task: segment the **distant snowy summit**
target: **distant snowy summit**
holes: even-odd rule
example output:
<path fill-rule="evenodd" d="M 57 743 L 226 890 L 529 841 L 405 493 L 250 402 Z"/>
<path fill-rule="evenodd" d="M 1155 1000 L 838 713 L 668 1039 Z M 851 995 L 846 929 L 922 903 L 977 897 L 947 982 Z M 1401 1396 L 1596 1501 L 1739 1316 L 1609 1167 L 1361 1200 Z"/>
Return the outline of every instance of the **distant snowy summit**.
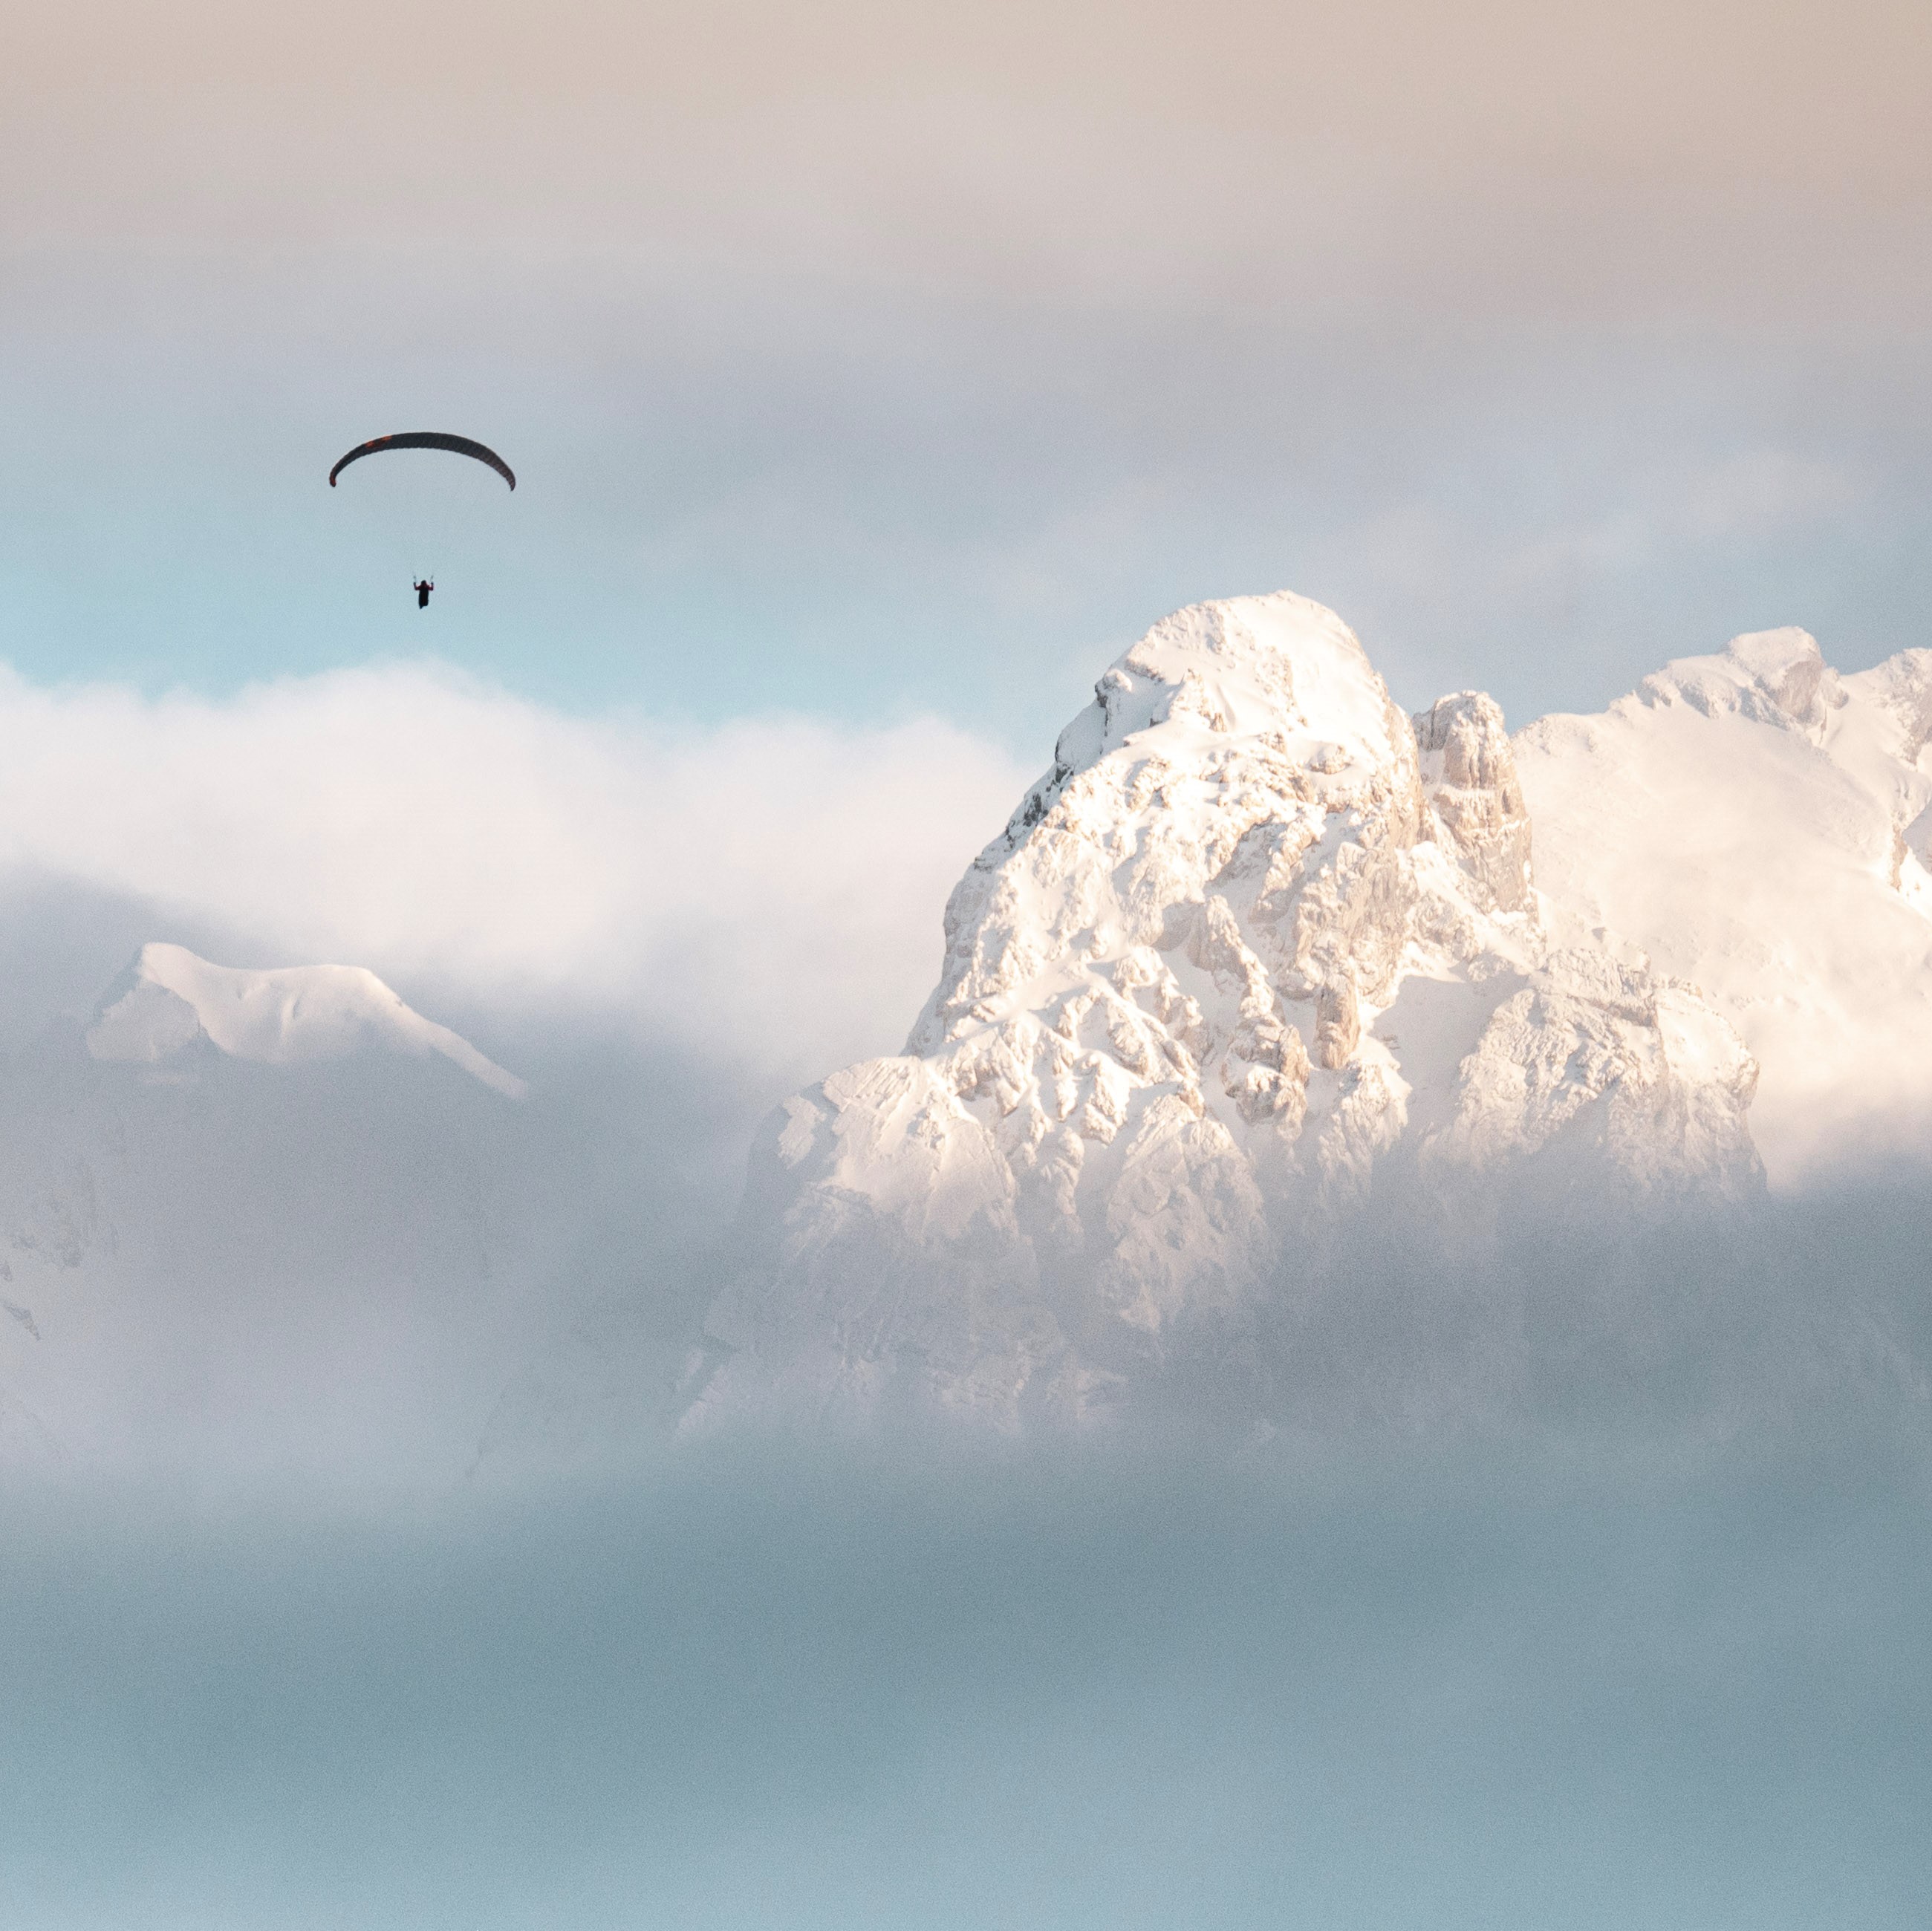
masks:
<path fill-rule="evenodd" d="M 713 1306 L 690 1376 L 690 1427 L 736 1414 L 938 1408 L 997 1424 L 1079 1420 L 1203 1333 L 1238 1351 L 1253 1309 L 1293 1275 L 1338 1217 L 1389 1188 L 1465 1207 L 1534 1175 L 1638 1209 L 1685 1199 L 1738 1201 L 1761 1188 L 1763 1173 L 1746 1122 L 1759 1069 L 1731 1015 L 1624 937 L 1552 908 L 1536 886 L 1530 810 L 1501 711 L 1466 691 L 1406 718 L 1347 627 L 1324 608 L 1288 594 L 1195 606 L 1160 623 L 1103 675 L 1044 773 L 952 895 L 942 976 L 902 1054 L 848 1067 L 784 1105 L 754 1151 L 741 1268 Z"/>
<path fill-rule="evenodd" d="M 337 1060 L 369 1051 L 446 1059 L 490 1089 L 514 1099 L 525 1096 L 525 1083 L 496 1064 L 458 1033 L 415 1012 L 377 976 L 364 968 L 331 964 L 254 970 L 214 965 L 179 946 L 151 942 L 104 997 L 86 1036 L 88 1051 L 96 1060 L 131 1063 L 163 1069 L 180 1065 L 190 1054 L 211 1048 L 232 1058 L 276 1066 Z"/>
<path fill-rule="evenodd" d="M 126 1363 L 146 1357 L 160 1377 L 184 1371 L 200 1402 L 205 1373 L 179 1352 L 182 1332 L 223 1332 L 233 1359 L 205 1371 L 215 1378 L 260 1348 L 303 1348 L 331 1321 L 358 1336 L 372 1362 L 394 1361 L 401 1333 L 387 1312 L 432 1291 L 479 1311 L 514 1266 L 544 1202 L 521 1192 L 534 1120 L 518 1105 L 525 1085 L 454 1031 L 416 1012 L 372 972 L 338 964 L 242 970 L 213 964 L 176 944 L 148 943 L 108 988 L 84 1030 L 58 1019 L 0 1066 L 0 1469 L 37 1461 L 84 1467 L 98 1455 L 146 1467 L 153 1397 L 129 1401 Z"/>
<path fill-rule="evenodd" d="M 1742 1034 L 1763 1070 L 1751 1126 L 1774 1186 L 1790 1188 L 1855 1166 L 1868 1174 L 1932 1136 L 1932 650 L 1911 649 L 1856 675 L 1837 673 L 1804 631 L 1786 629 L 1740 637 L 1720 655 L 1675 661 L 1597 716 L 1553 716 L 1531 725 L 1515 739 L 1516 763 L 1538 836 L 1537 874 L 1548 922 L 1564 935 L 1611 932 L 1664 972 L 1692 981 Z"/>

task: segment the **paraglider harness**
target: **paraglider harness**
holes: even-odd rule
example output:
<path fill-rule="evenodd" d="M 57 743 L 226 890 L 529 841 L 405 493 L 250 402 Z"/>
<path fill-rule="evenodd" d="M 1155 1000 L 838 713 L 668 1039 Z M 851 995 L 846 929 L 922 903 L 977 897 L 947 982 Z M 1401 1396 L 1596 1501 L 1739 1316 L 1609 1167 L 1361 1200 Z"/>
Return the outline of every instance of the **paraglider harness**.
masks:
<path fill-rule="evenodd" d="M 412 586 L 418 595 L 419 609 L 427 607 L 430 593 L 434 586 L 433 577 L 416 581 Z"/>

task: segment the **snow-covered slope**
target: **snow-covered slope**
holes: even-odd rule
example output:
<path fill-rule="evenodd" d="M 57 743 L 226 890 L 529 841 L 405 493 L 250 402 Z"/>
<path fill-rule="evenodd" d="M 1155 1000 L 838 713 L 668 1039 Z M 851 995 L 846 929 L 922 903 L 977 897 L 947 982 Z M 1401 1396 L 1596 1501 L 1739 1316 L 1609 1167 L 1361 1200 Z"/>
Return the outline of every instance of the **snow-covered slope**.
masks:
<path fill-rule="evenodd" d="M 792 1402 L 815 1409 L 907 1401 L 1015 1425 L 1035 1414 L 1074 1420 L 1114 1399 L 1190 1336 L 1211 1331 L 1224 1347 L 1332 1218 L 1396 1169 L 1420 1192 L 1460 1198 L 1507 1185 L 1527 1166 L 1575 1166 L 1630 1201 L 1748 1194 L 1760 1177 L 1744 1117 L 1756 1072 L 1733 1029 L 1694 991 L 1573 928 L 1554 934 L 1532 880 L 1531 826 L 1500 710 L 1486 697 L 1460 693 L 1412 721 L 1397 710 L 1353 635 L 1327 610 L 1288 595 L 1200 605 L 1166 620 L 1104 674 L 1042 775 L 952 895 L 941 979 L 902 1055 L 849 1067 L 784 1105 L 754 1153 L 743 1270 L 711 1311 L 690 1421 Z"/>
<path fill-rule="evenodd" d="M 1895 1146 L 1932 1116 L 1932 652 L 1911 650 L 1862 674 L 1840 676 L 1804 631 L 1784 630 L 1738 637 L 1722 655 L 1675 662 L 1599 716 L 1552 716 L 1528 727 L 1514 747 L 1525 793 L 1538 829 L 1539 881 L 1563 930 L 1576 935 L 1600 928 L 1664 971 L 1695 982 L 1743 1036 L 1763 1069 L 1751 1123 L 1774 1185 L 1789 1186 Z"/>
<path fill-rule="evenodd" d="M 455 1033 L 417 1014 L 376 975 L 364 968 L 327 964 L 261 971 L 215 966 L 177 945 L 151 942 L 104 998 L 86 1037 L 95 1060 L 165 1066 L 204 1045 L 238 1059 L 278 1066 L 337 1059 L 373 1049 L 422 1057 L 440 1054 L 500 1094 L 521 1099 L 526 1086 Z"/>

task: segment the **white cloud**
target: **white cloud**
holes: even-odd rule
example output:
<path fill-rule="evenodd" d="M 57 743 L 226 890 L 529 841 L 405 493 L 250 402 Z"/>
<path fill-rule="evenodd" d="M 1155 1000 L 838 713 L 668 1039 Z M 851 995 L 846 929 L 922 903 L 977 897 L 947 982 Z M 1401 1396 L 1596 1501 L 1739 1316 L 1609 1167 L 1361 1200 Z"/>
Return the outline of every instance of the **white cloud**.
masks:
<path fill-rule="evenodd" d="M 411 665 L 278 681 L 220 703 L 182 696 L 151 701 L 118 686 L 50 691 L 0 676 L 0 860 L 22 874 L 150 901 L 164 915 L 243 934 L 274 955 L 237 963 L 346 962 L 507 1008 L 581 1005 L 712 1050 L 809 1073 L 863 1051 L 894 1048 L 938 968 L 944 896 L 971 854 L 1001 823 L 1027 776 L 986 743 L 929 720 L 868 731 L 788 718 L 689 732 L 634 719 L 572 718 L 431 666 Z"/>

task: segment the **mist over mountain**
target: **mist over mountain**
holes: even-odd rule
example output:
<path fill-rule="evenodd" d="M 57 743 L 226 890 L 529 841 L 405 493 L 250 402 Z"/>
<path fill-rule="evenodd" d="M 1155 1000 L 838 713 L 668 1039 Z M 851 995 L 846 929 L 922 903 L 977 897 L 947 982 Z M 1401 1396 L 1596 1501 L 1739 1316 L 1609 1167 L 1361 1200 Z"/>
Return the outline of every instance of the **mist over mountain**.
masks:
<path fill-rule="evenodd" d="M 1808 1173 L 1842 1180 L 1876 1141 L 1893 1160 L 1918 1158 L 1932 1063 L 1909 1023 L 1932 996 L 1932 912 L 1924 863 L 1930 657 L 1918 652 L 1841 679 L 1802 632 L 1740 638 L 1721 657 L 1672 665 L 1603 719 L 1548 719 L 1512 741 L 1492 701 L 1464 692 L 1404 718 L 1354 638 L 1330 612 L 1286 595 L 1196 607 L 1160 625 L 1103 675 L 1042 777 L 952 895 L 944 972 L 902 1055 L 847 1068 L 784 1104 L 755 1147 L 735 1278 L 707 1317 L 686 1428 L 786 1411 L 821 1424 L 914 1411 L 997 1429 L 1078 1426 L 1160 1397 L 1228 1432 L 1299 1430 L 1355 1410 L 1484 1429 L 1615 1405 L 1614 1390 L 1684 1384 L 1678 1349 L 1699 1348 L 1706 1428 L 1870 1372 L 1888 1401 L 1922 1403 L 1927 1357 L 1892 1282 L 1867 1279 L 1824 1318 L 1783 1265 L 1790 1192 Z M 1781 1200 L 1772 1201 L 1753 1122 L 1762 1088 Z"/>
<path fill-rule="evenodd" d="M 1600 718 L 1547 718 L 1511 736 L 1492 701 L 1465 691 L 1406 717 L 1339 618 L 1289 595 L 1194 607 L 1124 653 L 951 896 L 939 982 L 917 1010 L 926 901 L 866 890 L 882 784 L 967 838 L 992 768 L 794 748 L 761 793 L 746 760 L 681 753 L 674 799 L 638 790 L 608 739 L 596 785 L 640 831 L 634 894 L 673 886 L 657 936 L 628 938 L 636 1003 L 620 1019 L 611 938 L 644 914 L 585 914 L 535 860 L 446 877 L 412 932 L 396 880 L 352 884 L 304 810 L 316 895 L 280 877 L 250 934 L 235 874 L 170 843 L 166 783 L 141 835 L 172 906 L 112 897 L 59 875 L 88 849 L 74 822 L 10 888 L 14 1051 L 0 1083 L 7 1164 L 0 1387 L 14 1464 L 440 1482 L 622 1463 L 719 1431 L 930 1427 L 972 1436 L 1180 1429 L 1250 1456 L 1367 1429 L 1473 1437 L 1609 1425 L 1706 1439 L 1850 1399 L 1917 1425 L 1929 1360 L 1912 1252 L 1931 1075 L 1912 1021 L 1929 991 L 1926 653 L 1841 678 L 1802 632 L 1768 633 L 1666 670 Z M 776 1071 L 799 1066 L 798 1012 L 826 1040 L 890 1026 L 892 983 L 913 1027 L 905 1050 L 826 1075 L 754 1127 Z M 259 843 L 253 793 L 224 777 L 218 715 L 185 721 L 201 747 L 186 808 Z M 465 730 L 536 750 L 550 732 L 449 693 L 436 756 L 456 769 Z M 406 1003 L 368 964 L 289 964 L 293 937 L 357 935 L 424 1003 Z M 867 829 L 838 837 L 800 788 L 844 790 Z M 299 793 L 307 740 L 286 697 L 271 720 Z M 62 787 L 107 716 L 82 709 L 73 752 L 40 754 Z M 817 955 L 786 949 L 782 922 L 818 895 Z M 338 683 L 315 752 L 332 760 L 354 724 Z M 390 846 L 436 853 L 436 822 L 402 817 Z M 682 892 L 698 837 L 714 881 L 708 902 Z M 464 928 L 490 934 L 482 970 L 460 963 Z"/>

